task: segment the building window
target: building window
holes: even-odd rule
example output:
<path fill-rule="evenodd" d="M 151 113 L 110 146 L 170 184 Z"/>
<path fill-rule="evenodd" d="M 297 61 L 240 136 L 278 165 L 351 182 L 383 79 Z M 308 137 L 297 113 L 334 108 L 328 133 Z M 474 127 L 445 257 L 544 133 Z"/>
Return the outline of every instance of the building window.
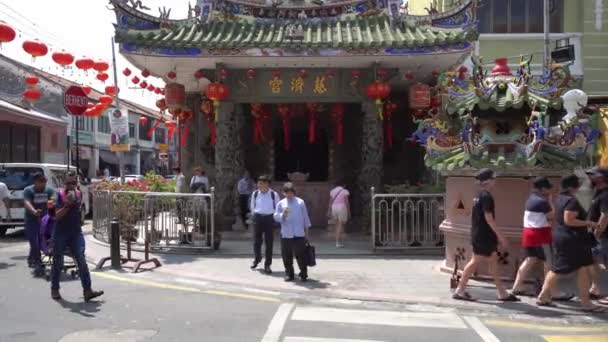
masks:
<path fill-rule="evenodd" d="M 158 143 L 165 144 L 167 143 L 166 138 L 166 132 L 164 128 L 157 128 L 155 131 L 155 142 Z"/>
<path fill-rule="evenodd" d="M 478 8 L 479 30 L 480 33 L 543 33 L 543 1 L 539 0 L 485 0 L 482 5 Z M 550 32 L 557 33 L 563 32 L 563 0 L 550 0 L 551 13 L 550 16 Z"/>
<path fill-rule="evenodd" d="M 147 124 L 140 124 L 139 129 L 139 139 L 142 140 L 147 141 L 151 141 L 152 137 L 148 135 L 148 134 L 154 123 L 154 120 L 150 118 L 149 117 L 146 123 Z"/>
<path fill-rule="evenodd" d="M 94 130 L 94 124 L 93 119 L 94 118 L 77 116 L 75 120 L 77 124 L 78 130 L 82 131 L 93 132 Z"/>
<path fill-rule="evenodd" d="M 103 115 L 98 118 L 98 130 L 101 134 L 102 133 L 110 134 L 111 130 L 110 127 L 109 118 L 105 115 Z"/>
<path fill-rule="evenodd" d="M 36 127 L 9 123 L 7 122 L 0 122 L 0 162 L 22 162 L 39 163 L 41 158 L 40 135 L 40 128 Z"/>
<path fill-rule="evenodd" d="M 128 124 L 129 126 L 129 137 L 131 138 L 135 138 L 135 134 L 136 128 L 134 123 L 130 123 Z"/>

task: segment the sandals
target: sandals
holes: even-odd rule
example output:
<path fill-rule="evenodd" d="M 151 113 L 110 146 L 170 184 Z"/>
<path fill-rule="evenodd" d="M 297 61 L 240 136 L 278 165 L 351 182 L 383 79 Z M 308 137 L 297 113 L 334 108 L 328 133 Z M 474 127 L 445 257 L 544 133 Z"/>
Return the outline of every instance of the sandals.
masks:
<path fill-rule="evenodd" d="M 602 298 L 604 299 L 597 300 L 597 304 L 608 306 L 608 298 Z"/>
<path fill-rule="evenodd" d="M 582 308 L 581 310 L 586 313 L 606 313 L 608 312 L 608 308 L 599 306 L 593 306 L 595 307 L 587 308 Z"/>
<path fill-rule="evenodd" d="M 575 296 L 575 295 L 571 293 L 567 293 L 560 296 L 557 296 L 552 298 L 553 301 L 568 301 L 572 300 Z"/>
<path fill-rule="evenodd" d="M 506 302 L 519 302 L 520 300 L 515 294 L 511 293 L 509 293 L 509 295 L 507 297 L 503 298 L 498 298 L 499 301 Z"/>
<path fill-rule="evenodd" d="M 542 307 L 556 307 L 558 306 L 551 301 L 544 302 L 539 300 L 537 300 L 536 303 L 537 306 Z"/>
<path fill-rule="evenodd" d="M 521 290 L 512 290 L 511 293 L 512 294 L 516 296 L 533 297 L 537 296 L 536 295 L 529 292 L 528 292 Z"/>
<path fill-rule="evenodd" d="M 589 292 L 589 296 L 591 300 L 600 300 L 604 297 L 598 294 L 595 294 L 591 292 Z"/>
<path fill-rule="evenodd" d="M 455 300 L 468 301 L 472 302 L 477 301 L 467 292 L 465 292 L 464 295 L 459 295 L 461 294 L 455 293 L 451 297 Z"/>

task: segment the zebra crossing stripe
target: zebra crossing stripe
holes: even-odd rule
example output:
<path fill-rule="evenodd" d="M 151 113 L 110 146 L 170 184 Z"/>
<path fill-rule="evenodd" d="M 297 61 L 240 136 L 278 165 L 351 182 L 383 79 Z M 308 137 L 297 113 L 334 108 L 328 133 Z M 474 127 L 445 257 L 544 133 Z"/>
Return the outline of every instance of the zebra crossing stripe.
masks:
<path fill-rule="evenodd" d="M 281 304 L 273 317 L 268 327 L 266 332 L 261 341 L 262 342 L 279 342 L 285 325 L 295 305 L 291 303 L 285 303 Z"/>
<path fill-rule="evenodd" d="M 283 342 L 383 342 L 385 341 L 371 340 L 350 339 L 332 338 L 326 338 L 304 337 L 285 337 L 285 338 Z"/>

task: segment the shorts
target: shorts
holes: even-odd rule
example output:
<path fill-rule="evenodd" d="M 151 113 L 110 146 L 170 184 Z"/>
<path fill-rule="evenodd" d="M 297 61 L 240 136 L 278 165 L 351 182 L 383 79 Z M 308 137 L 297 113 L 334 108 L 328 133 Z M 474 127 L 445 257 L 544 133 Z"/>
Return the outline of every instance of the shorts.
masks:
<path fill-rule="evenodd" d="M 331 218 L 341 223 L 346 223 L 348 220 L 348 211 L 346 207 L 347 206 L 338 205 L 340 206 L 332 206 L 331 213 Z"/>
<path fill-rule="evenodd" d="M 524 249 L 526 257 L 536 258 L 545 262 L 550 266 L 552 265 L 553 251 L 551 244 L 545 244 L 541 246 L 531 247 L 525 247 Z"/>
<path fill-rule="evenodd" d="M 498 243 L 492 243 L 494 242 L 486 243 L 476 243 L 474 241 L 472 245 L 473 249 L 473 253 L 480 256 L 489 257 L 493 255 L 493 253 L 497 252 L 498 248 Z"/>
<path fill-rule="evenodd" d="M 603 263 L 603 264 L 608 266 L 608 237 L 604 236 L 605 237 L 600 238 L 599 243 L 592 249 L 593 255 L 599 263 Z"/>

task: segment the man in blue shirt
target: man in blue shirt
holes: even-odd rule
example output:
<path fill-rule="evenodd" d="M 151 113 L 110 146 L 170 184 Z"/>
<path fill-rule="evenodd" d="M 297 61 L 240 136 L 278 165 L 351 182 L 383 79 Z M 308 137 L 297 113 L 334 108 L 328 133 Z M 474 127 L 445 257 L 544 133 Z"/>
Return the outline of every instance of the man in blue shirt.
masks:
<path fill-rule="evenodd" d="M 300 198 L 296 197 L 296 192 L 292 182 L 284 183 L 283 190 L 285 198 L 278 202 L 274 215 L 274 219 L 281 224 L 281 252 L 286 274 L 285 281 L 289 282 L 294 280 L 294 276 L 293 259 L 295 255 L 300 271 L 299 276 L 302 281 L 307 281 L 308 276 L 307 271 L 306 244 L 308 236 L 308 230 L 311 225 L 305 202 Z"/>
<path fill-rule="evenodd" d="M 93 291 L 91 287 L 91 278 L 85 257 L 85 241 L 82 233 L 81 220 L 81 203 L 82 197 L 80 192 L 76 190 L 77 181 L 75 174 L 70 173 L 66 178 L 64 183 L 65 189 L 58 191 L 56 210 L 57 221 L 53 236 L 53 262 L 51 276 L 51 297 L 56 300 L 60 300 L 59 284 L 64 260 L 64 254 L 68 247 L 77 265 L 83 289 L 84 298 L 87 302 L 94 298 L 103 295 L 103 291 Z"/>
<path fill-rule="evenodd" d="M 29 242 L 30 248 L 28 259 L 28 266 L 35 269 L 35 275 L 40 276 L 44 273 L 41 261 L 39 238 L 40 226 L 41 218 L 45 216 L 47 211 L 47 202 L 52 199 L 54 195 L 54 189 L 47 186 L 47 178 L 41 173 L 34 173 L 32 176 L 34 184 L 25 188 L 23 192 L 25 212 L 25 231 Z"/>

